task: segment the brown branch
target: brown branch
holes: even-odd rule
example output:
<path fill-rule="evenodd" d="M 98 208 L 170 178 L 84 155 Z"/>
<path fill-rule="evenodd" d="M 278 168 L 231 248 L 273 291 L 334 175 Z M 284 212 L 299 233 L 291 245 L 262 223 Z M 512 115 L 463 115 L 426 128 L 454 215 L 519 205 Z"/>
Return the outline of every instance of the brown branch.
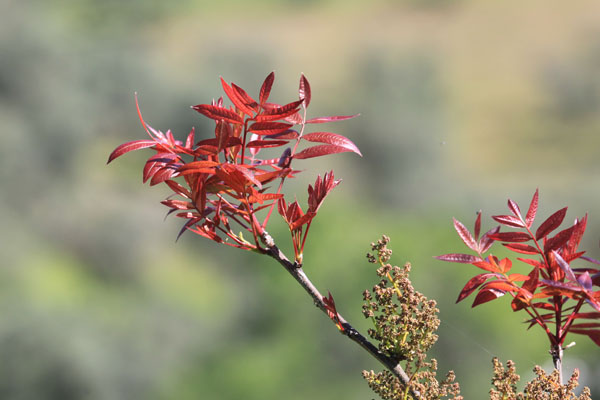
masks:
<path fill-rule="evenodd" d="M 323 301 L 323 296 L 309 279 L 300 265 L 290 262 L 283 252 L 275 245 L 272 238 L 266 232 L 263 236 L 263 241 L 267 246 L 266 253 L 282 265 L 296 280 L 312 298 L 315 305 L 327 315 L 327 310 Z M 382 353 L 379 349 L 357 330 L 338 313 L 339 321 L 345 329 L 341 332 L 350 339 L 359 345 L 389 370 L 405 385 L 410 387 L 410 379 L 398 361 L 395 360 Z M 416 389 L 411 389 L 412 396 L 417 399 L 421 399 L 420 393 Z"/>

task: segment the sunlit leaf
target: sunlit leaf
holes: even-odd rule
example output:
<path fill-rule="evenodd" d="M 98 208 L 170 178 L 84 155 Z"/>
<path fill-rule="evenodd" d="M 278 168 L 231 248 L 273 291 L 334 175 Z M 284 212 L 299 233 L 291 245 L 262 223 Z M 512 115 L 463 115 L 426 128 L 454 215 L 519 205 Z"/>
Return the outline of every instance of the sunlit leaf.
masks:
<path fill-rule="evenodd" d="M 495 289 L 486 289 L 488 290 L 483 290 L 478 293 L 471 307 L 475 307 L 482 304 L 496 299 L 504 295 L 506 293 L 505 292 Z"/>
<path fill-rule="evenodd" d="M 151 147 L 157 145 L 156 141 L 150 140 L 134 140 L 136 141 L 131 141 L 120 145 L 116 148 L 113 151 L 109 156 L 107 164 L 111 162 L 118 157 L 131 151 Z"/>
<path fill-rule="evenodd" d="M 529 229 L 532 225 L 536 215 L 538 207 L 539 195 L 539 191 L 537 188 L 536 191 L 533 196 L 527 213 L 525 219 L 526 225 Z"/>
<path fill-rule="evenodd" d="M 354 152 L 359 155 L 363 156 L 358 148 L 352 141 L 345 137 L 341 135 L 333 133 L 327 132 L 312 132 L 314 133 L 309 133 L 302 136 L 301 139 L 311 142 L 315 142 L 324 143 L 347 148 L 350 151 Z"/>
<path fill-rule="evenodd" d="M 356 117 L 360 115 L 361 114 L 353 114 L 355 115 L 341 116 L 336 116 L 318 117 L 310 119 L 306 121 L 307 124 L 322 123 L 334 122 L 339 121 L 351 119 Z"/>
<path fill-rule="evenodd" d="M 483 283 L 490 277 L 496 276 L 496 274 L 490 273 L 486 273 L 477 275 L 469 280 L 465 285 L 461 291 L 456 301 L 456 303 L 460 302 L 467 297 L 472 293 Z"/>
<path fill-rule="evenodd" d="M 556 212 L 546 219 L 538 228 L 535 235 L 536 241 L 546 236 L 551 232 L 560 226 L 566 214 L 567 207 L 565 207 Z"/>

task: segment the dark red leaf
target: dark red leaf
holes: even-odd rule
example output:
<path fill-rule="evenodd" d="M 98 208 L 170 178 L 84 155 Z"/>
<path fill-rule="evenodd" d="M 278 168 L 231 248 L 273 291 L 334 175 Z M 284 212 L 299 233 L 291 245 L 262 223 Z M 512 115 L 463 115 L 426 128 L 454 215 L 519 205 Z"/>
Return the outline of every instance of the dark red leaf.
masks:
<path fill-rule="evenodd" d="M 535 218 L 537 212 L 538 206 L 539 189 L 536 189 L 536 191 L 534 194 L 529 207 L 525 220 L 527 228 L 531 227 Z"/>
<path fill-rule="evenodd" d="M 304 75 L 302 74 L 300 79 L 299 90 L 299 95 L 300 99 L 304 99 L 304 107 L 308 107 L 311 100 L 311 90 L 310 85 L 308 81 Z"/>
<path fill-rule="evenodd" d="M 455 253 L 450 253 L 452 254 L 447 254 L 433 257 L 439 260 L 458 263 L 471 264 L 475 262 L 482 261 L 481 258 L 472 255 Z"/>
<path fill-rule="evenodd" d="M 583 313 L 576 313 L 573 317 L 573 319 L 583 318 L 594 319 L 600 319 L 600 312 L 587 312 Z"/>
<path fill-rule="evenodd" d="M 482 286 L 482 290 L 495 289 L 505 292 L 518 292 L 520 288 L 514 284 L 510 282 L 503 280 L 494 280 L 489 282 L 488 282 Z"/>
<path fill-rule="evenodd" d="M 168 180 L 164 182 L 177 194 L 187 198 L 191 198 L 191 195 L 188 189 L 187 189 L 178 183 L 172 180 Z"/>
<path fill-rule="evenodd" d="M 259 135 L 275 135 L 286 131 L 294 125 L 286 123 L 280 122 L 257 122 L 252 124 L 251 124 L 248 130 L 255 133 Z"/>
<path fill-rule="evenodd" d="M 338 146 L 334 145 L 317 145 L 303 150 L 292 157 L 298 159 L 305 159 L 323 156 L 333 154 L 352 151 L 345 147 Z"/>
<path fill-rule="evenodd" d="M 472 263 L 472 264 L 484 270 L 495 273 L 502 273 L 502 271 L 500 267 L 494 262 L 491 262 L 484 260 L 480 261 L 479 261 Z"/>
<path fill-rule="evenodd" d="M 286 140 L 252 140 L 245 146 L 248 148 L 269 148 L 276 147 L 288 144 L 289 142 Z"/>
<path fill-rule="evenodd" d="M 566 244 L 571 237 L 575 227 L 575 225 L 561 231 L 553 237 L 547 240 L 544 244 L 544 251 L 547 252 L 560 249 L 564 245 Z"/>
<path fill-rule="evenodd" d="M 256 120 L 260 122 L 269 121 L 279 120 L 294 114 L 298 111 L 298 107 L 302 104 L 303 100 L 300 100 L 287 104 L 283 106 L 269 106 L 266 104 L 264 105 L 265 109 L 263 112 L 256 116 Z"/>
<path fill-rule="evenodd" d="M 476 242 L 467 228 L 459 221 L 453 218 L 453 224 L 458 234 L 465 244 L 472 250 L 476 252 L 478 251 L 478 246 Z"/>
<path fill-rule="evenodd" d="M 362 156 L 361 152 L 354 143 L 345 137 L 341 135 L 333 133 L 327 132 L 314 132 L 303 135 L 301 138 L 310 142 L 316 142 L 329 144 L 347 148 L 348 150 L 356 153 L 361 156 Z"/>
<path fill-rule="evenodd" d="M 477 217 L 474 226 L 474 238 L 476 242 L 477 240 L 478 242 L 480 233 L 481 225 L 481 211 L 480 209 L 477 213 Z"/>
<path fill-rule="evenodd" d="M 560 225 L 564 219 L 565 215 L 566 215 L 567 207 L 561 209 L 553 214 L 540 225 L 536 231 L 535 237 L 537 241 L 538 240 L 546 236 Z"/>
<path fill-rule="evenodd" d="M 483 290 L 478 293 L 472 305 L 472 307 L 474 307 L 498 298 L 504 295 L 506 293 L 504 292 L 499 290 L 493 289 L 486 289 L 488 290 Z"/>
<path fill-rule="evenodd" d="M 587 214 L 580 220 L 576 220 L 573 232 L 568 242 L 566 252 L 570 254 L 575 253 L 577 250 L 587 226 Z"/>
<path fill-rule="evenodd" d="M 528 233 L 522 232 L 501 232 L 489 235 L 490 238 L 497 241 L 508 242 L 525 242 L 531 240 L 531 238 Z"/>
<path fill-rule="evenodd" d="M 306 121 L 307 124 L 316 123 L 325 123 L 338 121 L 351 119 L 356 117 L 360 115 L 361 114 L 353 114 L 355 115 L 343 116 L 337 116 L 319 117 L 313 118 Z"/>
<path fill-rule="evenodd" d="M 290 231 L 293 231 L 298 229 L 312 220 L 316 215 L 316 213 L 310 211 L 308 212 L 292 222 L 290 225 Z"/>
<path fill-rule="evenodd" d="M 274 72 L 271 72 L 266 78 L 261 87 L 259 97 L 259 101 L 262 106 L 267 100 L 268 100 L 274 80 Z"/>
<path fill-rule="evenodd" d="M 564 273 L 567 278 L 571 281 L 577 281 L 576 277 L 568 263 L 567 263 L 557 251 L 553 250 L 552 249 L 551 254 L 551 255 L 561 269 Z"/>
<path fill-rule="evenodd" d="M 461 301 L 467 297 L 489 278 L 497 275 L 490 273 L 485 273 L 477 275 L 469 280 L 463 288 L 460 293 L 456 302 L 457 303 Z"/>
<path fill-rule="evenodd" d="M 252 116 L 254 110 L 248 106 L 241 96 L 239 96 L 235 89 L 227 84 L 223 78 L 221 77 L 222 86 L 227 96 L 234 105 L 236 107 L 243 112 L 249 116 Z"/>
<path fill-rule="evenodd" d="M 232 88 L 240 100 L 248 107 L 253 111 L 258 111 L 258 105 L 257 103 L 245 90 L 233 83 L 231 84 Z"/>
<path fill-rule="evenodd" d="M 200 104 L 192 107 L 193 109 L 206 116 L 217 121 L 224 120 L 231 123 L 238 124 L 243 124 L 243 118 L 236 113 L 228 109 L 222 107 L 211 105 L 204 104 Z"/>
<path fill-rule="evenodd" d="M 152 140 L 134 140 L 136 141 L 131 141 L 120 145 L 116 148 L 113 151 L 110 155 L 108 159 L 107 164 L 111 162 L 118 157 L 128 152 L 140 149 L 151 147 L 157 145 L 156 141 Z"/>
<path fill-rule="evenodd" d="M 171 178 L 175 172 L 176 171 L 172 168 L 167 166 L 162 168 L 154 174 L 150 180 L 150 185 L 153 186 L 163 182 Z"/>
<path fill-rule="evenodd" d="M 537 260 L 521 258 L 517 258 L 517 260 L 521 261 L 527 264 L 540 268 L 544 268 L 544 264 Z"/>
<path fill-rule="evenodd" d="M 522 219 L 522 218 L 519 206 L 515 202 L 510 199 L 508 199 L 508 206 L 511 211 L 518 219 Z"/>
<path fill-rule="evenodd" d="M 570 329 L 569 332 L 572 333 L 586 335 L 597 345 L 600 346 L 600 330 L 579 329 Z"/>
<path fill-rule="evenodd" d="M 538 254 L 538 250 L 535 247 L 528 245 L 520 243 L 503 243 L 503 246 L 515 252 L 523 254 Z"/>
<path fill-rule="evenodd" d="M 479 243 L 479 252 L 483 254 L 483 253 L 487 252 L 494 242 L 494 240 L 490 238 L 490 234 L 491 235 L 498 233 L 500 229 L 500 226 L 496 226 L 498 227 L 493 228 L 484 234 L 481 239 Z"/>
<path fill-rule="evenodd" d="M 513 227 L 517 227 L 520 228 L 525 227 L 525 225 L 519 218 L 508 215 L 500 215 L 498 216 L 492 216 L 493 219 L 502 224 Z"/>

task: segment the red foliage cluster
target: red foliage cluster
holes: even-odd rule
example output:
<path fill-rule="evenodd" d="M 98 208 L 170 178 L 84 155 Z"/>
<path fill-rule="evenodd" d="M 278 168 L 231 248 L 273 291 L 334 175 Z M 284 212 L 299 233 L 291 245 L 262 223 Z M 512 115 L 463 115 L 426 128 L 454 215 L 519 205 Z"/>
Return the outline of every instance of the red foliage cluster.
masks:
<path fill-rule="evenodd" d="M 580 258 L 595 264 L 600 264 L 597 260 L 582 256 L 586 252 L 577 250 L 586 228 L 587 215 L 552 236 L 550 235 L 562 224 L 567 211 L 566 207 L 550 215 L 533 233 L 532 226 L 538 210 L 538 191 L 536 191 L 524 218 L 518 205 L 509 198 L 508 205 L 511 215 L 492 216 L 494 220 L 505 226 L 519 229 L 515 231 L 500 232 L 500 226 L 489 231 L 480 238 L 481 212 L 477 216 L 473 236 L 463 224 L 454 219 L 454 227 L 463 241 L 477 255 L 463 254 L 448 254 L 435 257 L 441 260 L 475 265 L 486 272 L 478 275 L 469 280 L 460 293 L 457 303 L 478 290 L 473 307 L 510 293 L 513 298 L 511 306 L 514 311 L 525 310 L 529 315 L 529 327 L 539 324 L 545 331 L 553 348 L 562 348 L 568 332 L 587 335 L 600 347 L 600 322 L 580 322 L 584 320 L 600 320 L 600 290 L 593 289 L 600 286 L 600 269 L 588 267 L 572 268 L 571 263 Z M 507 258 L 500 260 L 493 255 L 483 256 L 496 240 L 515 253 L 536 256 L 532 258 L 516 258 L 532 268 L 528 275 L 511 273 L 512 261 Z M 583 312 L 582 307 L 587 304 L 596 311 Z"/>
<path fill-rule="evenodd" d="M 340 182 L 330 171 L 322 178 L 318 176 L 314 185 L 308 188 L 308 211 L 304 213 L 297 201 L 287 204 L 281 192 L 284 181 L 300 172 L 290 168 L 294 159 L 306 159 L 344 152 L 361 154 L 356 145 L 344 136 L 329 132 L 304 133 L 305 126 L 349 119 L 357 116 L 335 116 L 306 119 L 306 112 L 311 100 L 311 89 L 308 81 L 302 74 L 299 87 L 299 99 L 283 105 L 268 102 L 274 78 L 271 72 L 262 84 L 257 101 L 236 84 L 221 79 L 222 86 L 232 106 L 226 108 L 222 97 L 210 104 L 199 104 L 192 108 L 215 122 L 214 137 L 196 141 L 193 128 L 184 143 L 175 139 L 170 131 L 164 133 L 149 126 L 143 119 L 136 100 L 139 118 L 150 139 L 132 141 L 119 146 L 110 154 L 108 162 L 130 151 L 146 148 L 152 148 L 156 153 L 148 159 L 143 170 L 143 182 L 150 181 L 150 185 L 165 183 L 179 199 L 168 199 L 161 202 L 178 217 L 187 219 L 179 235 L 189 230 L 216 242 L 247 250 L 266 251 L 261 245 L 268 221 L 275 206 L 288 224 L 292 236 L 297 264 L 302 262 L 302 252 L 310 224 L 327 194 Z M 278 157 L 267 159 L 259 158 L 260 150 L 287 146 Z M 300 142 L 319 143 L 298 151 Z M 251 241 L 246 240 L 238 229 L 245 230 L 253 236 Z M 258 214 L 262 209 L 263 218 L 260 222 Z"/>

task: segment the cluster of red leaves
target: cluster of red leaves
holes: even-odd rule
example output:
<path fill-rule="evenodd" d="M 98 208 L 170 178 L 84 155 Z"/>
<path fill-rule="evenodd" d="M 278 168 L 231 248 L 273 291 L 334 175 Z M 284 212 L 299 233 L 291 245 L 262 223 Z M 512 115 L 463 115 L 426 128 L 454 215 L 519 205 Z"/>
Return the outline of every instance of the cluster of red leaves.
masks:
<path fill-rule="evenodd" d="M 514 311 L 524 310 L 530 315 L 529 327 L 538 324 L 545 330 L 553 348 L 562 347 L 568 332 L 587 335 L 600 347 L 600 322 L 592 322 L 600 320 L 600 290 L 593 289 L 600 286 L 600 269 L 590 267 L 572 268 L 570 264 L 579 259 L 583 259 L 594 264 L 600 264 L 597 260 L 582 256 L 586 252 L 577 250 L 586 228 L 587 216 L 576 220 L 572 225 L 551 236 L 561 225 L 565 217 L 567 208 L 560 209 L 549 217 L 533 232 L 532 227 L 538 210 L 538 191 L 536 191 L 524 218 L 518 205 L 509 198 L 508 205 L 511 215 L 501 215 L 491 217 L 501 225 L 519 229 L 515 231 L 500 232 L 500 225 L 480 237 L 481 213 L 477 216 L 473 236 L 462 223 L 454 219 L 454 227 L 465 244 L 478 255 L 462 254 L 448 254 L 435 257 L 444 261 L 471 264 L 487 272 L 477 275 L 469 280 L 460 293 L 457 302 L 461 301 L 478 290 L 473 307 L 510 293 L 513 298 L 511 306 Z M 483 256 L 496 240 L 511 251 L 535 257 L 516 258 L 532 268 L 528 275 L 511 273 L 512 261 L 507 258 L 500 260 L 493 255 Z M 583 312 L 582 308 L 586 303 L 596 311 Z"/>
<path fill-rule="evenodd" d="M 170 131 L 164 133 L 149 126 L 143 119 L 136 100 L 139 118 L 150 139 L 133 141 L 120 145 L 110 154 L 108 162 L 130 151 L 146 148 L 152 148 L 156 153 L 147 160 L 143 170 L 143 182 L 150 181 L 150 185 L 165 183 L 178 199 L 169 198 L 161 202 L 175 215 L 186 220 L 180 234 L 189 230 L 216 242 L 247 250 L 266 251 L 261 245 L 267 223 L 275 206 L 288 224 L 294 244 L 296 262 L 301 263 L 304 244 L 310 224 L 327 194 L 339 183 L 331 172 L 317 178 L 315 184 L 308 187 L 308 211 L 304 213 L 297 201 L 287 205 L 281 192 L 284 181 L 299 172 L 291 168 L 292 160 L 306 159 L 344 152 L 361 153 L 353 142 L 341 135 L 324 131 L 304 133 L 305 126 L 349 119 L 357 116 L 335 116 L 306 119 L 306 112 L 311 100 L 311 89 L 308 81 L 302 74 L 299 87 L 299 99 L 283 105 L 268 102 L 274 79 L 272 72 L 266 77 L 256 100 L 240 87 L 221 79 L 223 89 L 232 106 L 226 108 L 222 97 L 210 104 L 199 104 L 192 108 L 215 122 L 214 137 L 196 141 L 194 129 L 189 133 L 184 143 L 175 139 Z M 287 146 L 277 158 L 263 159 L 258 156 L 262 150 Z M 300 142 L 319 143 L 299 151 Z M 250 232 L 253 241 L 247 241 L 240 230 Z M 264 217 L 260 222 L 258 214 L 262 209 Z"/>

